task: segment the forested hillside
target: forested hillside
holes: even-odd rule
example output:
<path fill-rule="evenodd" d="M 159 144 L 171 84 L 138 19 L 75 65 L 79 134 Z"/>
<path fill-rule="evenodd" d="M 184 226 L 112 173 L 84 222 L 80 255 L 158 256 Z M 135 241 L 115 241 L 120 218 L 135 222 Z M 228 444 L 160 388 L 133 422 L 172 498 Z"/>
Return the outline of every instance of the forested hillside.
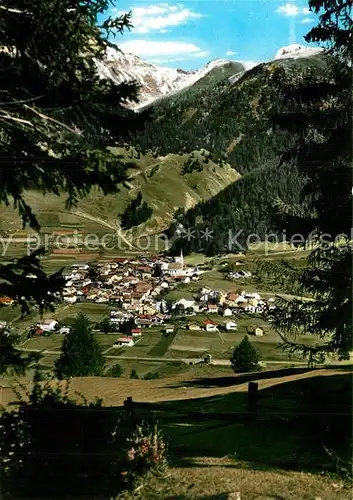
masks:
<path fill-rule="evenodd" d="M 226 161 L 243 176 L 213 198 L 196 206 L 186 213 L 178 212 L 178 221 L 187 229 L 196 231 L 194 238 L 181 238 L 174 245 L 182 245 L 186 252 L 202 250 L 211 255 L 228 249 L 228 230 L 235 232 L 242 228 L 243 244 L 248 234 L 255 233 L 263 237 L 265 232 L 277 230 L 270 221 L 270 213 L 277 198 L 289 203 L 298 203 L 303 180 L 293 163 L 280 165 L 281 153 L 291 147 L 295 139 L 295 115 L 293 115 L 293 131 L 284 130 L 274 125 L 273 116 L 285 112 L 291 112 L 291 101 L 283 97 L 290 87 L 296 88 L 303 81 L 325 81 L 330 77 L 324 54 L 297 59 L 283 59 L 259 65 L 248 71 L 239 73 L 232 77 L 226 76 L 214 85 L 212 79 L 191 88 L 154 104 L 148 111 L 153 117 L 137 140 L 141 149 L 152 149 L 156 156 L 179 151 L 187 152 L 205 147 L 214 161 Z M 206 241 L 198 236 L 207 228 L 213 232 L 213 237 Z M 176 222 L 171 228 L 170 235 L 176 227 Z"/>
<path fill-rule="evenodd" d="M 278 112 L 283 105 L 281 91 L 283 85 L 289 78 L 294 80 L 313 74 L 325 77 L 326 62 L 323 55 L 319 55 L 298 60 L 286 59 L 259 65 L 243 73 L 240 66 L 225 68 L 221 74 L 217 67 L 204 78 L 188 89 L 157 102 L 147 110 L 151 117 L 143 133 L 138 135 L 136 139 L 142 149 L 151 149 L 162 155 L 172 152 L 188 152 L 204 148 L 210 151 L 218 158 L 226 160 L 240 173 L 245 173 L 264 164 L 278 155 L 278 151 L 286 148 L 290 142 L 288 134 L 279 129 L 273 130 L 269 114 Z M 236 75 L 228 81 L 231 74 Z"/>
<path fill-rule="evenodd" d="M 280 232 L 274 223 L 273 214 L 274 202 L 277 198 L 286 200 L 290 204 L 299 202 L 299 194 L 303 181 L 295 166 L 279 165 L 272 161 L 272 162 L 253 170 L 209 200 L 198 204 L 187 212 L 177 212 L 176 220 L 169 230 L 170 236 L 175 235 L 175 230 L 179 227 L 183 226 L 183 231 L 174 244 L 173 251 L 179 251 L 181 247 L 185 253 L 202 251 L 210 256 L 220 253 L 241 251 L 246 249 L 248 236 L 252 234 L 264 240 L 266 234 Z M 232 239 L 240 231 L 236 239 L 240 246 Z"/>

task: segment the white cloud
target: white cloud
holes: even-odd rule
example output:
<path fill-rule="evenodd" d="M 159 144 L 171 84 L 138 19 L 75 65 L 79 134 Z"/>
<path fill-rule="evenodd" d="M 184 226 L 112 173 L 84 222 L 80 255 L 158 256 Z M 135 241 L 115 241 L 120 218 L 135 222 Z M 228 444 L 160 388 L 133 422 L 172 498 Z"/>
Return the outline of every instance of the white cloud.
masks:
<path fill-rule="evenodd" d="M 120 43 L 119 48 L 126 52 L 130 52 L 141 57 L 165 57 L 172 56 L 170 57 L 186 56 L 184 55 L 199 57 L 203 53 L 199 47 L 192 43 L 168 41 L 161 42 L 142 40 L 132 40 Z"/>
<path fill-rule="evenodd" d="M 193 11 L 188 8 L 185 8 L 183 4 L 171 5 L 165 3 L 155 5 L 151 5 L 144 7 L 132 7 L 132 17 L 131 21 L 134 27 L 133 30 L 136 33 L 148 33 L 153 31 L 165 33 L 166 32 L 165 28 L 182 25 L 193 19 L 204 17 L 204 15 Z"/>
<path fill-rule="evenodd" d="M 208 51 L 199 51 L 195 53 L 191 53 L 190 56 L 195 57 L 206 57 L 210 54 L 209 53 Z"/>
<path fill-rule="evenodd" d="M 224 54 L 227 56 L 231 56 L 237 54 L 237 52 L 230 50 L 229 50 Z"/>
<path fill-rule="evenodd" d="M 292 17 L 303 14 L 304 15 L 310 15 L 311 13 L 310 9 L 306 7 L 304 8 L 300 8 L 295 5 L 295 4 L 291 3 L 287 3 L 280 6 L 276 9 L 276 12 L 283 15 L 288 17 Z"/>
<path fill-rule="evenodd" d="M 282 5 L 276 9 L 276 12 L 285 16 L 290 16 L 288 17 L 296 16 L 300 13 L 300 9 L 295 5 L 290 3 L 285 3 L 287 4 Z"/>
<path fill-rule="evenodd" d="M 313 21 L 312 18 L 304 18 L 301 22 L 301 24 L 307 24 L 312 22 Z"/>

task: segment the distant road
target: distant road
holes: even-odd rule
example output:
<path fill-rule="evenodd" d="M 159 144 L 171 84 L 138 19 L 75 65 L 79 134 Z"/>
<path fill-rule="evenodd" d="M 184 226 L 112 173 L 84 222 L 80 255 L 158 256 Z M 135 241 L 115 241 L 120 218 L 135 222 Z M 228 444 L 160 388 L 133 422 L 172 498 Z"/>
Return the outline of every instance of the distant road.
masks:
<path fill-rule="evenodd" d="M 104 355 L 108 359 L 114 359 L 127 361 L 130 360 L 134 361 L 167 362 L 182 362 L 186 364 L 193 363 L 199 363 L 201 358 L 202 357 L 192 358 L 179 358 L 157 357 L 126 356 L 122 355 Z M 307 366 L 307 362 L 303 361 L 281 360 L 267 360 L 263 362 L 267 365 L 284 365 Z M 27 352 L 37 352 L 46 355 L 60 355 L 62 351 L 44 350 L 36 349 L 18 348 L 19 350 Z M 334 365 L 353 365 L 353 360 L 341 361 L 332 360 L 334 361 L 315 365 L 320 367 Z M 210 364 L 217 366 L 231 366 L 229 359 L 212 359 Z"/>

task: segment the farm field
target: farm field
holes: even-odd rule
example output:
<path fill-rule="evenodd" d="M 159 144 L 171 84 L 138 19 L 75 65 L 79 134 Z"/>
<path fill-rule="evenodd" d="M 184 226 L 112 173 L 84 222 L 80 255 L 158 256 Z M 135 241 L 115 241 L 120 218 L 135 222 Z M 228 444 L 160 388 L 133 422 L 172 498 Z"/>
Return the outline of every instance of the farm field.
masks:
<path fill-rule="evenodd" d="M 196 321 L 201 324 L 206 319 L 212 319 L 221 325 L 228 319 L 234 319 L 238 325 L 238 330 L 233 332 L 218 331 L 220 332 L 192 331 L 185 328 L 186 322 L 181 320 L 175 322 L 175 333 L 168 336 L 163 336 L 163 327 L 144 328 L 142 338 L 138 339 L 133 347 L 122 347 L 118 349 L 111 347 L 121 334 L 117 333 L 104 334 L 99 332 L 95 334 L 102 346 L 107 356 L 121 356 L 125 358 L 164 358 L 171 359 L 198 358 L 208 351 L 214 358 L 229 360 L 234 348 L 243 338 L 247 333 L 247 328 L 254 325 L 262 327 L 265 333 L 263 337 L 250 336 L 250 340 L 264 361 L 279 361 L 288 362 L 301 360 L 301 358 L 285 355 L 279 347 L 279 336 L 270 330 L 260 315 L 244 315 L 227 318 L 223 318 L 217 315 L 201 315 L 194 317 L 190 317 L 190 321 Z M 100 321 L 107 315 L 109 308 L 104 304 L 79 304 L 90 306 L 82 309 L 77 309 L 78 304 L 64 306 L 64 310 L 53 316 L 69 325 L 79 310 L 83 310 L 93 321 Z M 60 350 L 63 336 L 59 334 L 54 333 L 48 337 L 35 337 L 27 340 L 20 346 L 27 349 L 56 351 Z M 303 342 L 310 342 L 307 336 L 299 339 Z M 71 309 L 69 316 L 67 307 Z"/>

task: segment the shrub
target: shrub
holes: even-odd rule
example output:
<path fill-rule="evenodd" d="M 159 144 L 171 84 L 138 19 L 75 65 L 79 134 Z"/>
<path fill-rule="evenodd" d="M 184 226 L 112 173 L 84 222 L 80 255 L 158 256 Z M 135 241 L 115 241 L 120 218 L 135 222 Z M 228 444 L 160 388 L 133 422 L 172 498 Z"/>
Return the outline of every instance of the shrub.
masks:
<path fill-rule="evenodd" d="M 130 375 L 130 379 L 139 379 L 139 377 L 137 373 L 136 369 L 132 369 Z"/>
<path fill-rule="evenodd" d="M 159 372 L 148 372 L 144 377 L 145 380 L 159 379 L 160 377 L 158 373 Z"/>
<path fill-rule="evenodd" d="M 241 342 L 234 350 L 231 360 L 232 366 L 235 371 L 244 372 L 248 372 L 260 369 L 259 368 L 259 363 L 260 359 L 258 354 L 255 348 L 251 344 L 247 336 L 245 336 Z"/>
<path fill-rule="evenodd" d="M 115 365 L 109 368 L 106 373 L 106 376 L 111 377 L 121 377 L 123 373 L 123 369 L 122 368 L 119 364 L 115 364 Z"/>
<path fill-rule="evenodd" d="M 157 426 L 152 426 L 110 408 L 104 408 L 99 400 L 89 403 L 84 398 L 81 404 L 68 397 L 69 383 L 64 386 L 57 382 L 55 387 L 50 380 L 43 384 L 36 373 L 32 392 L 27 394 L 27 401 L 20 397 L 18 409 L 3 412 L 0 421 L 0 464 L 2 472 L 1 484 L 2 498 L 94 498 L 107 499 L 119 495 L 122 491 L 131 487 L 139 476 L 158 467 L 163 467 L 166 462 L 166 451 L 163 439 Z"/>

